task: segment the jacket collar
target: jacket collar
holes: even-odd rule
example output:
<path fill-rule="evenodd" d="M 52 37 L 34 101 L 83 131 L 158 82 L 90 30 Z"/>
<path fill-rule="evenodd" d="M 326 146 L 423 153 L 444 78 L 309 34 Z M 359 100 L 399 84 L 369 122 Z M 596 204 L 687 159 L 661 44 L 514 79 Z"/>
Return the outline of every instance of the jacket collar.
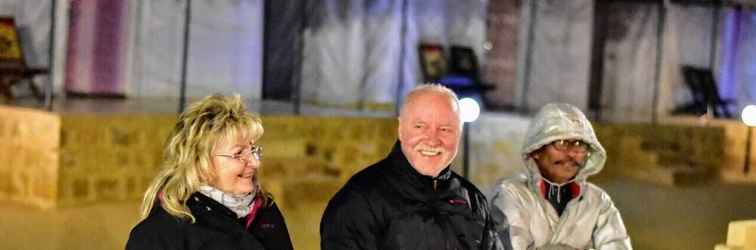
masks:
<path fill-rule="evenodd" d="M 452 171 L 450 170 L 450 166 L 446 166 L 439 174 L 437 177 L 433 177 L 420 174 L 410 163 L 402 151 L 401 146 L 399 141 L 396 141 L 391 152 L 387 158 L 389 162 L 389 168 L 407 183 L 420 190 L 431 191 L 448 189 L 452 175 Z"/>
<path fill-rule="evenodd" d="M 194 192 L 189 198 L 186 203 L 192 214 L 196 219 L 196 223 L 205 227 L 209 227 L 222 232 L 231 233 L 241 233 L 249 230 L 253 218 L 248 215 L 246 220 L 238 218 L 235 212 L 211 198 L 199 192 Z"/>
<path fill-rule="evenodd" d="M 460 181 L 461 177 L 452 171 L 450 166 L 446 166 L 437 177 L 433 177 L 420 174 L 411 165 L 401 150 L 400 144 L 396 142 L 389 156 L 384 161 L 386 170 L 388 174 L 384 176 L 392 187 L 404 198 L 410 199 L 418 202 L 413 209 L 417 209 L 425 211 L 444 211 L 444 213 L 453 213 L 468 217 L 472 217 L 474 212 L 472 208 L 473 204 L 471 200 L 470 194 Z"/>
<path fill-rule="evenodd" d="M 203 217 L 209 213 L 220 214 L 228 217 L 236 221 L 237 216 L 234 212 L 220 203 L 205 195 L 199 192 L 195 192 L 195 193 L 191 195 L 187 201 L 187 206 L 191 211 L 191 213 L 199 219 Z"/>

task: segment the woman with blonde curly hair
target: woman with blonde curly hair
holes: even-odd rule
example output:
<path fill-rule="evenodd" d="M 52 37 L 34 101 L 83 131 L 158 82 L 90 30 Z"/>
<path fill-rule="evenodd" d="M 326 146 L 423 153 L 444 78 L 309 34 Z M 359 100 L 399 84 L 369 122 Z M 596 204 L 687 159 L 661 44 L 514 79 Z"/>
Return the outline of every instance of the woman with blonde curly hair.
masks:
<path fill-rule="evenodd" d="M 256 144 L 264 132 L 260 119 L 247 111 L 240 97 L 213 95 L 191 105 L 179 117 L 165 148 L 163 168 L 146 191 L 141 209 L 142 219 L 132 230 L 126 246 L 127 250 L 136 249 L 293 249 L 283 216 L 269 194 L 261 188 L 258 172 L 261 162 L 262 147 Z"/>

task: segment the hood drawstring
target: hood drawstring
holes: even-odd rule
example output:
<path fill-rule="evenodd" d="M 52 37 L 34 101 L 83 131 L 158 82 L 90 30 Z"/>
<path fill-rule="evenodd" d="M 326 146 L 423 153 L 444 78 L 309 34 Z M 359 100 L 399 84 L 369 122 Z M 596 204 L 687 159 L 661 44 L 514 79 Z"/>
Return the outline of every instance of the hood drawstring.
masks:
<path fill-rule="evenodd" d="M 545 182 L 549 185 L 549 189 L 546 195 L 547 196 L 546 198 L 550 200 L 554 192 L 557 196 L 556 199 L 557 203 L 561 203 L 561 188 L 569 184 L 574 182 L 572 179 L 571 181 L 561 184 L 554 183 L 544 178 L 541 180 Z"/>
<path fill-rule="evenodd" d="M 554 183 L 544 178 L 542 178 L 538 185 L 540 188 L 541 194 L 557 212 L 561 216 L 562 213 L 571 199 L 578 196 L 580 192 L 580 188 L 578 184 L 573 180 L 566 183 L 560 184 Z M 562 200 L 562 196 L 568 196 L 563 199 Z"/>

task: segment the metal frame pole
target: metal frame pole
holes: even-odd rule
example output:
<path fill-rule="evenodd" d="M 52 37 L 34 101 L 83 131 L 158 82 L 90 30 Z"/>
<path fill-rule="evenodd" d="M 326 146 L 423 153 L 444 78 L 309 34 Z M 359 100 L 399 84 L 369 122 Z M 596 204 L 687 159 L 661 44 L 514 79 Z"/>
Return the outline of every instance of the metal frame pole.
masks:
<path fill-rule="evenodd" d="M 718 1 L 714 1 L 714 7 L 712 10 L 712 23 L 711 36 L 710 43 L 709 68 L 713 71 L 716 64 L 717 50 L 717 46 L 719 27 L 719 15 L 721 7 L 721 2 L 717 0 Z"/>
<path fill-rule="evenodd" d="M 180 83 L 180 93 L 179 102 L 178 113 L 182 113 L 184 109 L 186 101 L 186 89 L 188 56 L 190 43 L 190 37 L 191 9 L 191 0 L 186 0 L 185 12 L 184 35 L 183 37 L 184 43 L 182 58 L 181 78 Z"/>
<path fill-rule="evenodd" d="M 293 110 L 295 115 L 302 115 L 302 102 L 301 98 L 302 84 L 302 67 L 305 50 L 304 52 L 305 44 L 304 37 L 302 37 L 309 24 L 310 12 L 314 4 L 320 4 L 315 1 L 296 1 L 301 4 L 302 12 L 301 25 L 300 36 L 298 39 L 299 46 L 298 53 L 299 53 L 298 62 L 296 63 L 297 69 L 295 69 L 296 74 L 296 78 L 294 82 L 292 97 L 294 104 Z M 266 13 L 267 16 L 272 13 Z"/>
<path fill-rule="evenodd" d="M 525 55 L 525 60 L 523 72 L 523 84 L 522 88 L 520 104 L 522 110 L 529 111 L 528 103 L 528 99 L 527 97 L 529 88 L 530 78 L 530 70 L 532 62 L 532 58 L 534 37 L 534 31 L 537 20 L 536 16 L 538 4 L 535 2 L 539 0 L 529 0 L 529 20 L 527 34 L 527 41 Z"/>
<path fill-rule="evenodd" d="M 52 111 L 52 97 L 54 89 L 53 85 L 54 77 L 54 73 L 55 49 L 56 17 L 57 5 L 56 0 L 51 0 L 50 23 L 50 36 L 48 54 L 49 54 L 48 63 L 49 72 L 48 76 L 48 80 L 45 86 L 44 97 L 44 108 L 49 111 Z"/>
<path fill-rule="evenodd" d="M 470 166 L 469 161 L 469 133 L 470 127 L 469 122 L 464 122 L 463 127 L 463 152 L 464 150 L 463 159 L 463 175 L 464 177 L 469 179 Z"/>
<path fill-rule="evenodd" d="M 746 147 L 745 153 L 745 157 L 743 169 L 743 173 L 745 174 L 749 174 L 750 170 L 751 147 L 752 137 L 752 133 L 753 127 L 748 126 Z"/>
<path fill-rule="evenodd" d="M 666 9 L 664 1 L 659 1 L 658 7 L 659 19 L 657 27 L 657 46 L 656 44 L 657 52 L 655 62 L 654 87 L 652 106 L 653 107 L 652 114 L 652 124 L 657 124 L 658 122 L 659 89 L 661 76 L 661 70 L 663 57 L 664 47 L 664 29 L 666 21 Z"/>
<path fill-rule="evenodd" d="M 401 19 L 401 26 L 400 37 L 401 45 L 399 58 L 398 73 L 398 77 L 395 102 L 395 112 L 396 116 L 399 116 L 400 110 L 402 103 L 403 99 L 402 92 L 404 84 L 404 68 L 406 52 L 406 43 L 407 21 L 408 1 L 406 0 L 402 0 Z"/>

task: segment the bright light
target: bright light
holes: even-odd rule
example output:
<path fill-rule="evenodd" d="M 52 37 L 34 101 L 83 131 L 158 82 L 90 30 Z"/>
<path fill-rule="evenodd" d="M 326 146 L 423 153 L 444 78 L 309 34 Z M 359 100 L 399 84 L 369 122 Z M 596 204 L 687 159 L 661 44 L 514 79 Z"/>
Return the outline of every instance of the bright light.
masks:
<path fill-rule="evenodd" d="M 461 116 L 461 120 L 464 122 L 471 122 L 476 121 L 480 113 L 480 107 L 477 101 L 471 98 L 463 98 L 459 101 Z"/>
<path fill-rule="evenodd" d="M 748 126 L 756 126 L 756 105 L 748 105 L 742 110 L 741 117 L 742 121 Z"/>

